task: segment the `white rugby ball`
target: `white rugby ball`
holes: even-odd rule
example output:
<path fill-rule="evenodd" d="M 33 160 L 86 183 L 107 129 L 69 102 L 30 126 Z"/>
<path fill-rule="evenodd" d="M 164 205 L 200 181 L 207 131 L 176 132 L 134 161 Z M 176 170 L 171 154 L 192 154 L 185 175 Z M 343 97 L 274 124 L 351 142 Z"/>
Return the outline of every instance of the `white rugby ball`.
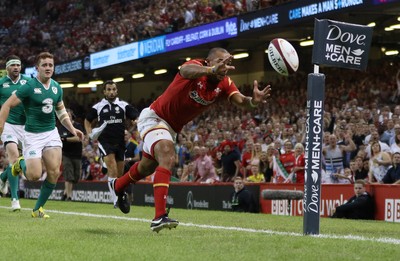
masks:
<path fill-rule="evenodd" d="M 297 71 L 299 65 L 299 61 L 297 53 L 295 49 L 289 42 L 284 39 L 280 38 L 274 38 L 270 43 L 268 47 L 268 58 L 271 65 L 278 73 L 282 75 L 287 76 Z"/>

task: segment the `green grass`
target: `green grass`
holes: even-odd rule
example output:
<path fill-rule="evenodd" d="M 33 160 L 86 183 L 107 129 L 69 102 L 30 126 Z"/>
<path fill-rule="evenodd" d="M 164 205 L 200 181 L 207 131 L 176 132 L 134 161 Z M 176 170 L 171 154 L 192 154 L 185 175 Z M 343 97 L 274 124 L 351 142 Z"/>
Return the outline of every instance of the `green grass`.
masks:
<path fill-rule="evenodd" d="M 153 260 L 191 260 L 292 260 L 400 260 L 400 224 L 377 221 L 365 221 L 343 220 L 321 218 L 320 233 L 323 237 L 303 236 L 303 219 L 299 217 L 277 216 L 262 214 L 233 213 L 229 212 L 172 209 L 170 216 L 182 222 L 176 230 L 162 230 L 159 234 L 151 232 L 149 225 L 154 212 L 153 208 L 133 206 L 128 216 L 106 204 L 50 201 L 45 205 L 50 219 L 31 219 L 29 208 L 34 206 L 35 200 L 21 200 L 22 211 L 14 213 L 9 210 L 10 202 L 9 198 L 0 198 L 0 219 L 1 223 L 0 240 L 0 260 Z M 391 243 L 376 241 L 383 238 L 391 239 Z M 352 236 L 357 238 L 346 238 Z"/>

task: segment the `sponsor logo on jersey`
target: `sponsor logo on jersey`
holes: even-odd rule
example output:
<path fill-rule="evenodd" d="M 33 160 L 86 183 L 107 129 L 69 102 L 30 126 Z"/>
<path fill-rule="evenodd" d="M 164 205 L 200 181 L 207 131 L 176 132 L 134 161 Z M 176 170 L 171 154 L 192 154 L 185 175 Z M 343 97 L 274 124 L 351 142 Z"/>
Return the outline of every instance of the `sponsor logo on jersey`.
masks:
<path fill-rule="evenodd" d="M 10 87 L 9 83 L 3 83 L 3 88 L 9 88 Z"/>
<path fill-rule="evenodd" d="M 194 90 L 189 93 L 189 97 L 199 104 L 206 106 L 211 104 L 215 102 L 216 98 L 220 95 L 221 91 L 221 90 L 218 86 L 216 89 L 212 90 L 207 90 L 207 89 L 206 85 L 202 82 L 201 83 L 200 81 L 196 83 L 196 90 Z"/>
<path fill-rule="evenodd" d="M 120 108 L 119 107 L 115 107 L 115 113 L 118 114 L 120 113 Z"/>
<path fill-rule="evenodd" d="M 56 87 L 52 87 L 52 90 L 54 94 L 57 94 L 58 91 Z"/>
<path fill-rule="evenodd" d="M 34 94 L 42 94 L 42 92 L 40 88 L 34 88 Z"/>
<path fill-rule="evenodd" d="M 36 151 L 32 150 L 33 151 L 29 151 L 29 155 L 32 156 L 36 155 Z"/>
<path fill-rule="evenodd" d="M 192 91 L 189 93 L 189 97 L 191 98 L 196 102 L 202 105 L 206 106 L 213 103 L 216 100 L 214 99 L 210 101 L 207 101 L 200 97 L 197 91 Z"/>

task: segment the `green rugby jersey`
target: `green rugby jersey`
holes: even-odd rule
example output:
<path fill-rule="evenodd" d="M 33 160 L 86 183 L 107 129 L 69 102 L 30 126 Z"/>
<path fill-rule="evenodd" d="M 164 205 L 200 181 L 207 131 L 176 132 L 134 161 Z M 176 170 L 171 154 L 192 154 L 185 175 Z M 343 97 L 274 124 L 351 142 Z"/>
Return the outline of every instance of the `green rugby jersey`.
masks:
<path fill-rule="evenodd" d="M 10 96 L 17 90 L 22 86 L 26 84 L 32 78 L 20 74 L 19 78 L 18 79 L 15 83 L 7 76 L 1 78 L 0 81 L 0 104 L 3 105 Z M 24 125 L 26 121 L 26 118 L 23 104 L 19 104 L 19 105 L 13 108 L 11 108 L 9 115 L 6 121 L 7 122 L 14 125 Z"/>
<path fill-rule="evenodd" d="M 62 101 L 63 92 L 62 89 L 58 83 L 52 79 L 48 89 L 46 89 L 42 83 L 36 78 L 34 78 L 25 85 L 17 90 L 16 95 L 22 102 L 25 108 L 26 116 L 25 130 L 29 132 L 38 133 L 49 131 L 54 129 L 56 125 L 55 112 L 55 108 L 58 103 Z"/>

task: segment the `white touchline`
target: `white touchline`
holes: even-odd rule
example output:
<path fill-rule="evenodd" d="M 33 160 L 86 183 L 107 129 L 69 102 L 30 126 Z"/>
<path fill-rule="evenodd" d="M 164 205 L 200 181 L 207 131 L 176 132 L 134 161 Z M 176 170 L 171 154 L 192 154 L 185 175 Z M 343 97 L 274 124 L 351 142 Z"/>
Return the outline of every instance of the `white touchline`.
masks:
<path fill-rule="evenodd" d="M 300 233 L 268 230 L 236 227 L 219 226 L 211 225 L 198 224 L 188 223 L 181 223 L 180 221 L 179 225 L 182 226 L 202 228 L 207 229 L 226 230 L 246 232 L 253 233 L 262 233 L 272 235 L 292 236 L 297 237 L 305 236 Z M 318 238 L 339 239 L 343 239 L 359 241 L 367 241 L 385 243 L 391 244 L 400 245 L 400 239 L 392 238 L 382 238 L 368 237 L 353 235 L 345 235 L 323 234 L 318 235 L 310 235 L 308 236 Z M 86 213 L 82 212 L 71 212 L 52 210 L 47 210 L 46 208 L 46 212 L 53 213 L 68 215 L 82 216 L 100 218 L 105 218 L 121 220 L 136 221 L 149 223 L 152 220 L 140 218 L 126 217 L 106 215 Z M 11 207 L 0 206 L 0 208 L 9 209 Z M 20 208 L 23 210 L 31 211 L 31 209 L 25 208 Z"/>

